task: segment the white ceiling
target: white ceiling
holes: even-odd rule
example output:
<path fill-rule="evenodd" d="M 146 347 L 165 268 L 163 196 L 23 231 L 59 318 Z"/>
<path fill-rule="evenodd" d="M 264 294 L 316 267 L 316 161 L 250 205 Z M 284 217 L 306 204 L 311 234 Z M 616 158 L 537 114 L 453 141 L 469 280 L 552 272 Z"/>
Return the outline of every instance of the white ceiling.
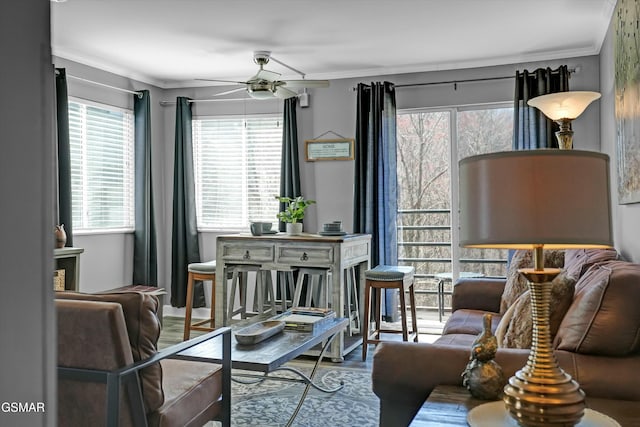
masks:
<path fill-rule="evenodd" d="M 254 50 L 270 50 L 275 58 L 307 74 L 307 78 L 329 79 L 463 68 L 555 59 L 598 54 L 615 5 L 615 0 L 68 0 L 51 4 L 52 50 L 54 55 L 166 88 L 203 85 L 196 78 L 244 80 L 255 74 L 257 67 L 252 60 Z M 272 60 L 266 68 L 283 74 L 284 78 L 300 78 Z"/>

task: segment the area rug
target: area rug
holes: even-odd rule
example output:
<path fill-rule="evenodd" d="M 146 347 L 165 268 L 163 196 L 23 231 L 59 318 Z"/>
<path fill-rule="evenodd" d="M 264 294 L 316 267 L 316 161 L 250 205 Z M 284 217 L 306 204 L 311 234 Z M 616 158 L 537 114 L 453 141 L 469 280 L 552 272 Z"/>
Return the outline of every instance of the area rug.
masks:
<path fill-rule="evenodd" d="M 364 369 L 343 368 L 326 365 L 319 368 L 315 377 L 316 382 L 330 388 L 337 386 L 342 380 L 345 387 L 334 393 L 325 393 L 311 388 L 292 426 L 298 427 L 346 427 L 350 426 L 373 427 L 378 425 L 379 403 L 378 399 L 371 390 L 371 372 Z M 285 425 L 293 413 L 304 390 L 304 384 L 284 381 L 269 380 L 256 384 L 245 385 L 232 381 L 232 403 L 231 426 L 236 427 L 280 427 Z M 286 365 L 300 370 L 309 375 L 312 368 L 311 364 L 293 362 Z M 291 378 L 297 378 L 295 374 L 285 371 L 275 373 L 275 375 Z"/>

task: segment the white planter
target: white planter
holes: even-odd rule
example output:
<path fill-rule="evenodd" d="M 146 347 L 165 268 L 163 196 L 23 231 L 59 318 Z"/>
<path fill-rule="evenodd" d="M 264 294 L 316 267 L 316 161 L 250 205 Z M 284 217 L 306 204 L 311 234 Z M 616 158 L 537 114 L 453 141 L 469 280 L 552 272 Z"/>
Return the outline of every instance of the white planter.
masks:
<path fill-rule="evenodd" d="M 286 223 L 286 234 L 291 235 L 298 235 L 302 233 L 303 228 L 303 224 L 301 223 Z"/>

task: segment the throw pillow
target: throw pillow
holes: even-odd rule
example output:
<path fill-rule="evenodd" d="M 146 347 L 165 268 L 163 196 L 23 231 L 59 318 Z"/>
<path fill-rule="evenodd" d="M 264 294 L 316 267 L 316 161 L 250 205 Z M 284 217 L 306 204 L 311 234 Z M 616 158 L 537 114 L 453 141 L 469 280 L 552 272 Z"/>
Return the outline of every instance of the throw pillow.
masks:
<path fill-rule="evenodd" d="M 498 347 L 504 347 L 503 343 L 505 339 L 505 335 L 513 317 L 514 312 L 517 304 L 512 304 L 502 316 L 496 328 L 495 332 L 496 340 L 497 338 Z M 525 294 L 528 295 L 528 291 L 525 291 Z"/>
<path fill-rule="evenodd" d="M 565 262 L 564 267 L 568 275 L 575 278 L 577 280 L 593 265 L 603 262 L 620 259 L 620 256 L 615 249 L 611 248 L 612 249 L 568 249 L 565 253 Z"/>
<path fill-rule="evenodd" d="M 582 354 L 616 357 L 635 355 L 640 352 L 640 311 L 638 307 L 638 300 L 640 280 L 640 264 L 623 261 L 607 261 L 591 266 L 575 284 L 575 299 L 564 318 L 554 343 L 554 348 Z"/>
<path fill-rule="evenodd" d="M 504 314 L 496 330 L 496 335 L 499 347 L 514 348 L 530 348 L 533 334 L 533 323 L 531 311 L 531 304 L 530 291 L 526 290 Z M 550 331 L 552 341 L 555 336 L 563 319 L 573 300 L 575 285 L 575 280 L 564 273 L 560 273 L 551 283 L 550 311 Z"/>
<path fill-rule="evenodd" d="M 511 259 L 507 271 L 505 287 L 501 298 L 500 313 L 504 314 L 507 310 L 528 288 L 528 284 L 526 278 L 521 275 L 518 270 L 524 268 L 533 268 L 533 250 L 516 250 Z M 545 262 L 545 267 L 552 268 L 561 268 L 564 264 L 564 250 L 549 250 L 544 252 Z"/>

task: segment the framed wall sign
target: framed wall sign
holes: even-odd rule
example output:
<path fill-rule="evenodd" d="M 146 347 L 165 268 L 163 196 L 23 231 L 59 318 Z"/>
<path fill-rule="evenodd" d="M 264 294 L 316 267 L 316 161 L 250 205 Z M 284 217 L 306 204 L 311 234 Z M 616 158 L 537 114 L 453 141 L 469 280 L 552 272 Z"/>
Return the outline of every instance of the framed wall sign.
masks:
<path fill-rule="evenodd" d="M 346 160 L 354 160 L 354 139 L 314 139 L 312 140 L 305 140 L 305 147 L 306 161 Z"/>

